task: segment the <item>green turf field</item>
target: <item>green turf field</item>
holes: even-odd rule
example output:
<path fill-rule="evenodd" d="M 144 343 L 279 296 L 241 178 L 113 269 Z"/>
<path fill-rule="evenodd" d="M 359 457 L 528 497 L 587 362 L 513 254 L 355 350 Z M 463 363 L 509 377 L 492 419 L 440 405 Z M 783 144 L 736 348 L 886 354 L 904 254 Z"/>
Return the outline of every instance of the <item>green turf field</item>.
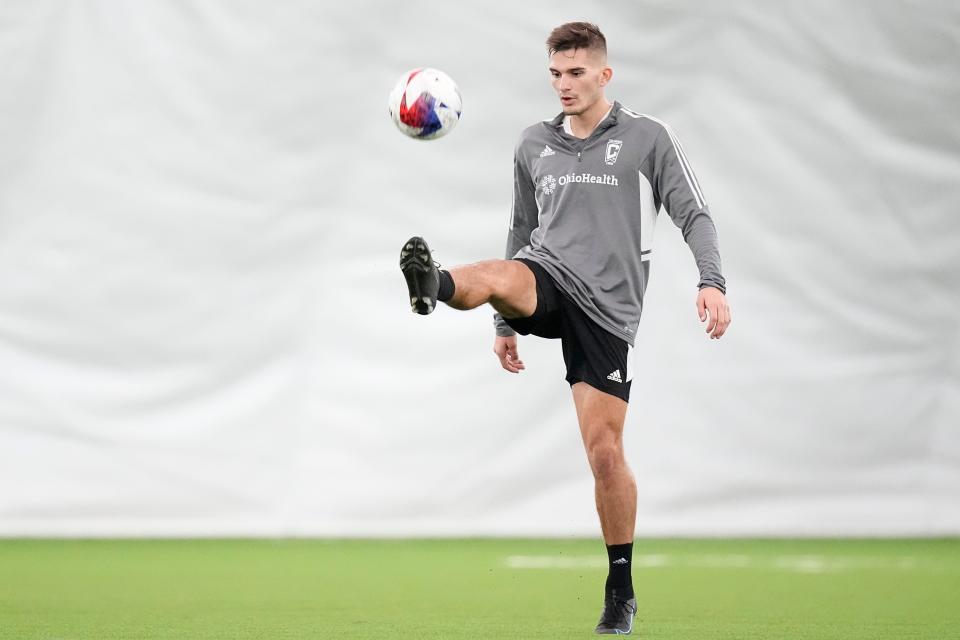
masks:
<path fill-rule="evenodd" d="M 0 638 L 34 639 L 239 638 L 393 638 L 397 639 L 590 638 L 601 604 L 606 562 L 598 541 L 566 540 L 337 541 L 307 540 L 99 541 L 38 541 L 0 540 Z M 795 541 L 721 541 L 639 540 L 635 547 L 634 574 L 640 608 L 634 635 L 647 638 L 696 639 L 956 639 L 960 638 L 960 540 Z"/>

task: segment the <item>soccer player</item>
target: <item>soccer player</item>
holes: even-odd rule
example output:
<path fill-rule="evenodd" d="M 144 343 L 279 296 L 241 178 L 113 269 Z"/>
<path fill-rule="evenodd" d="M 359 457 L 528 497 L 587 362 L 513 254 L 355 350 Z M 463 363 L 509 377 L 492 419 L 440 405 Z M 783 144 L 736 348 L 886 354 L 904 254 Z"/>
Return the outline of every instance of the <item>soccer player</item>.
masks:
<path fill-rule="evenodd" d="M 700 271 L 696 309 L 710 339 L 720 339 L 730 322 L 715 227 L 696 177 L 672 129 L 654 117 L 640 114 L 606 98 L 605 89 L 614 74 L 607 64 L 605 37 L 593 23 L 571 22 L 553 29 L 546 42 L 552 84 L 563 108 L 560 115 L 525 129 L 515 149 L 513 203 L 505 260 L 489 260 L 440 271 L 423 237 L 413 237 L 402 246 L 400 262 L 414 313 L 430 314 L 438 300 L 455 309 L 468 310 L 489 303 L 496 310 L 494 351 L 506 372 L 518 373 L 526 367 L 518 354 L 516 333 L 554 339 L 559 337 L 585 450 L 595 479 L 596 506 L 609 559 L 603 611 L 595 631 L 601 634 L 630 634 L 636 609 L 631 573 L 637 495 L 635 481 L 623 455 L 622 436 L 632 377 L 631 356 L 650 267 L 655 219 L 661 205 L 681 230 Z"/>

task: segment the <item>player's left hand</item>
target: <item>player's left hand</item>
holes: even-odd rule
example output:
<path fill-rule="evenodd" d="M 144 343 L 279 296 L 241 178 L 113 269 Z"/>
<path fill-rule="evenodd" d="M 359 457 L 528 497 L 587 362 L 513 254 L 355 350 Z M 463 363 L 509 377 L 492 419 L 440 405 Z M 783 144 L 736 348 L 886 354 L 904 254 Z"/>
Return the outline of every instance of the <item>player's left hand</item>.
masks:
<path fill-rule="evenodd" d="M 719 289 L 712 287 L 703 287 L 699 292 L 696 304 L 701 323 L 709 320 L 706 330 L 711 339 L 719 339 L 725 332 L 731 321 L 730 308 L 726 301 L 725 296 Z"/>

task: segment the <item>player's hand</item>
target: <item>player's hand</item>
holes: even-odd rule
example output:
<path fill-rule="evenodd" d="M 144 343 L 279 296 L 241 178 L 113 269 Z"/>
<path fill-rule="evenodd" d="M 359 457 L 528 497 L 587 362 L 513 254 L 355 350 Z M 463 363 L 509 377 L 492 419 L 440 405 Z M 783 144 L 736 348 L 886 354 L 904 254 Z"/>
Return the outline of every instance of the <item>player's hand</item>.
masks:
<path fill-rule="evenodd" d="M 696 303 L 699 316 L 701 322 L 708 321 L 706 331 L 712 339 L 719 339 L 725 332 L 731 321 L 730 307 L 727 303 L 724 295 L 720 290 L 713 287 L 703 287 L 699 292 Z"/>
<path fill-rule="evenodd" d="M 513 373 L 518 373 L 526 367 L 519 358 L 517 350 L 517 337 L 514 335 L 509 337 L 498 336 L 495 338 L 494 351 L 500 361 L 501 366 L 507 371 Z"/>

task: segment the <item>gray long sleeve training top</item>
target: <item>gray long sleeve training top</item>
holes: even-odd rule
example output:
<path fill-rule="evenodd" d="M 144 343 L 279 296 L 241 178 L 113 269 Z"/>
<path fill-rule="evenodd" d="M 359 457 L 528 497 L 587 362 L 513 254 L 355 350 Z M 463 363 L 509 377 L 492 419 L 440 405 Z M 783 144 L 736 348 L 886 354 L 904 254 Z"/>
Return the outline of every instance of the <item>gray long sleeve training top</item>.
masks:
<path fill-rule="evenodd" d="M 513 204 L 505 257 L 524 257 L 538 262 L 554 278 L 559 288 L 597 324 L 633 345 L 641 314 L 643 297 L 648 280 L 655 221 L 661 205 L 681 231 L 693 254 L 700 273 L 699 287 L 711 286 L 725 292 L 715 227 L 698 182 L 671 128 L 655 118 L 630 111 L 615 101 L 609 114 L 585 140 L 564 132 L 562 113 L 551 121 L 540 122 L 523 131 L 515 151 Z M 497 313 L 495 317 L 496 335 L 509 336 L 513 331 Z"/>

